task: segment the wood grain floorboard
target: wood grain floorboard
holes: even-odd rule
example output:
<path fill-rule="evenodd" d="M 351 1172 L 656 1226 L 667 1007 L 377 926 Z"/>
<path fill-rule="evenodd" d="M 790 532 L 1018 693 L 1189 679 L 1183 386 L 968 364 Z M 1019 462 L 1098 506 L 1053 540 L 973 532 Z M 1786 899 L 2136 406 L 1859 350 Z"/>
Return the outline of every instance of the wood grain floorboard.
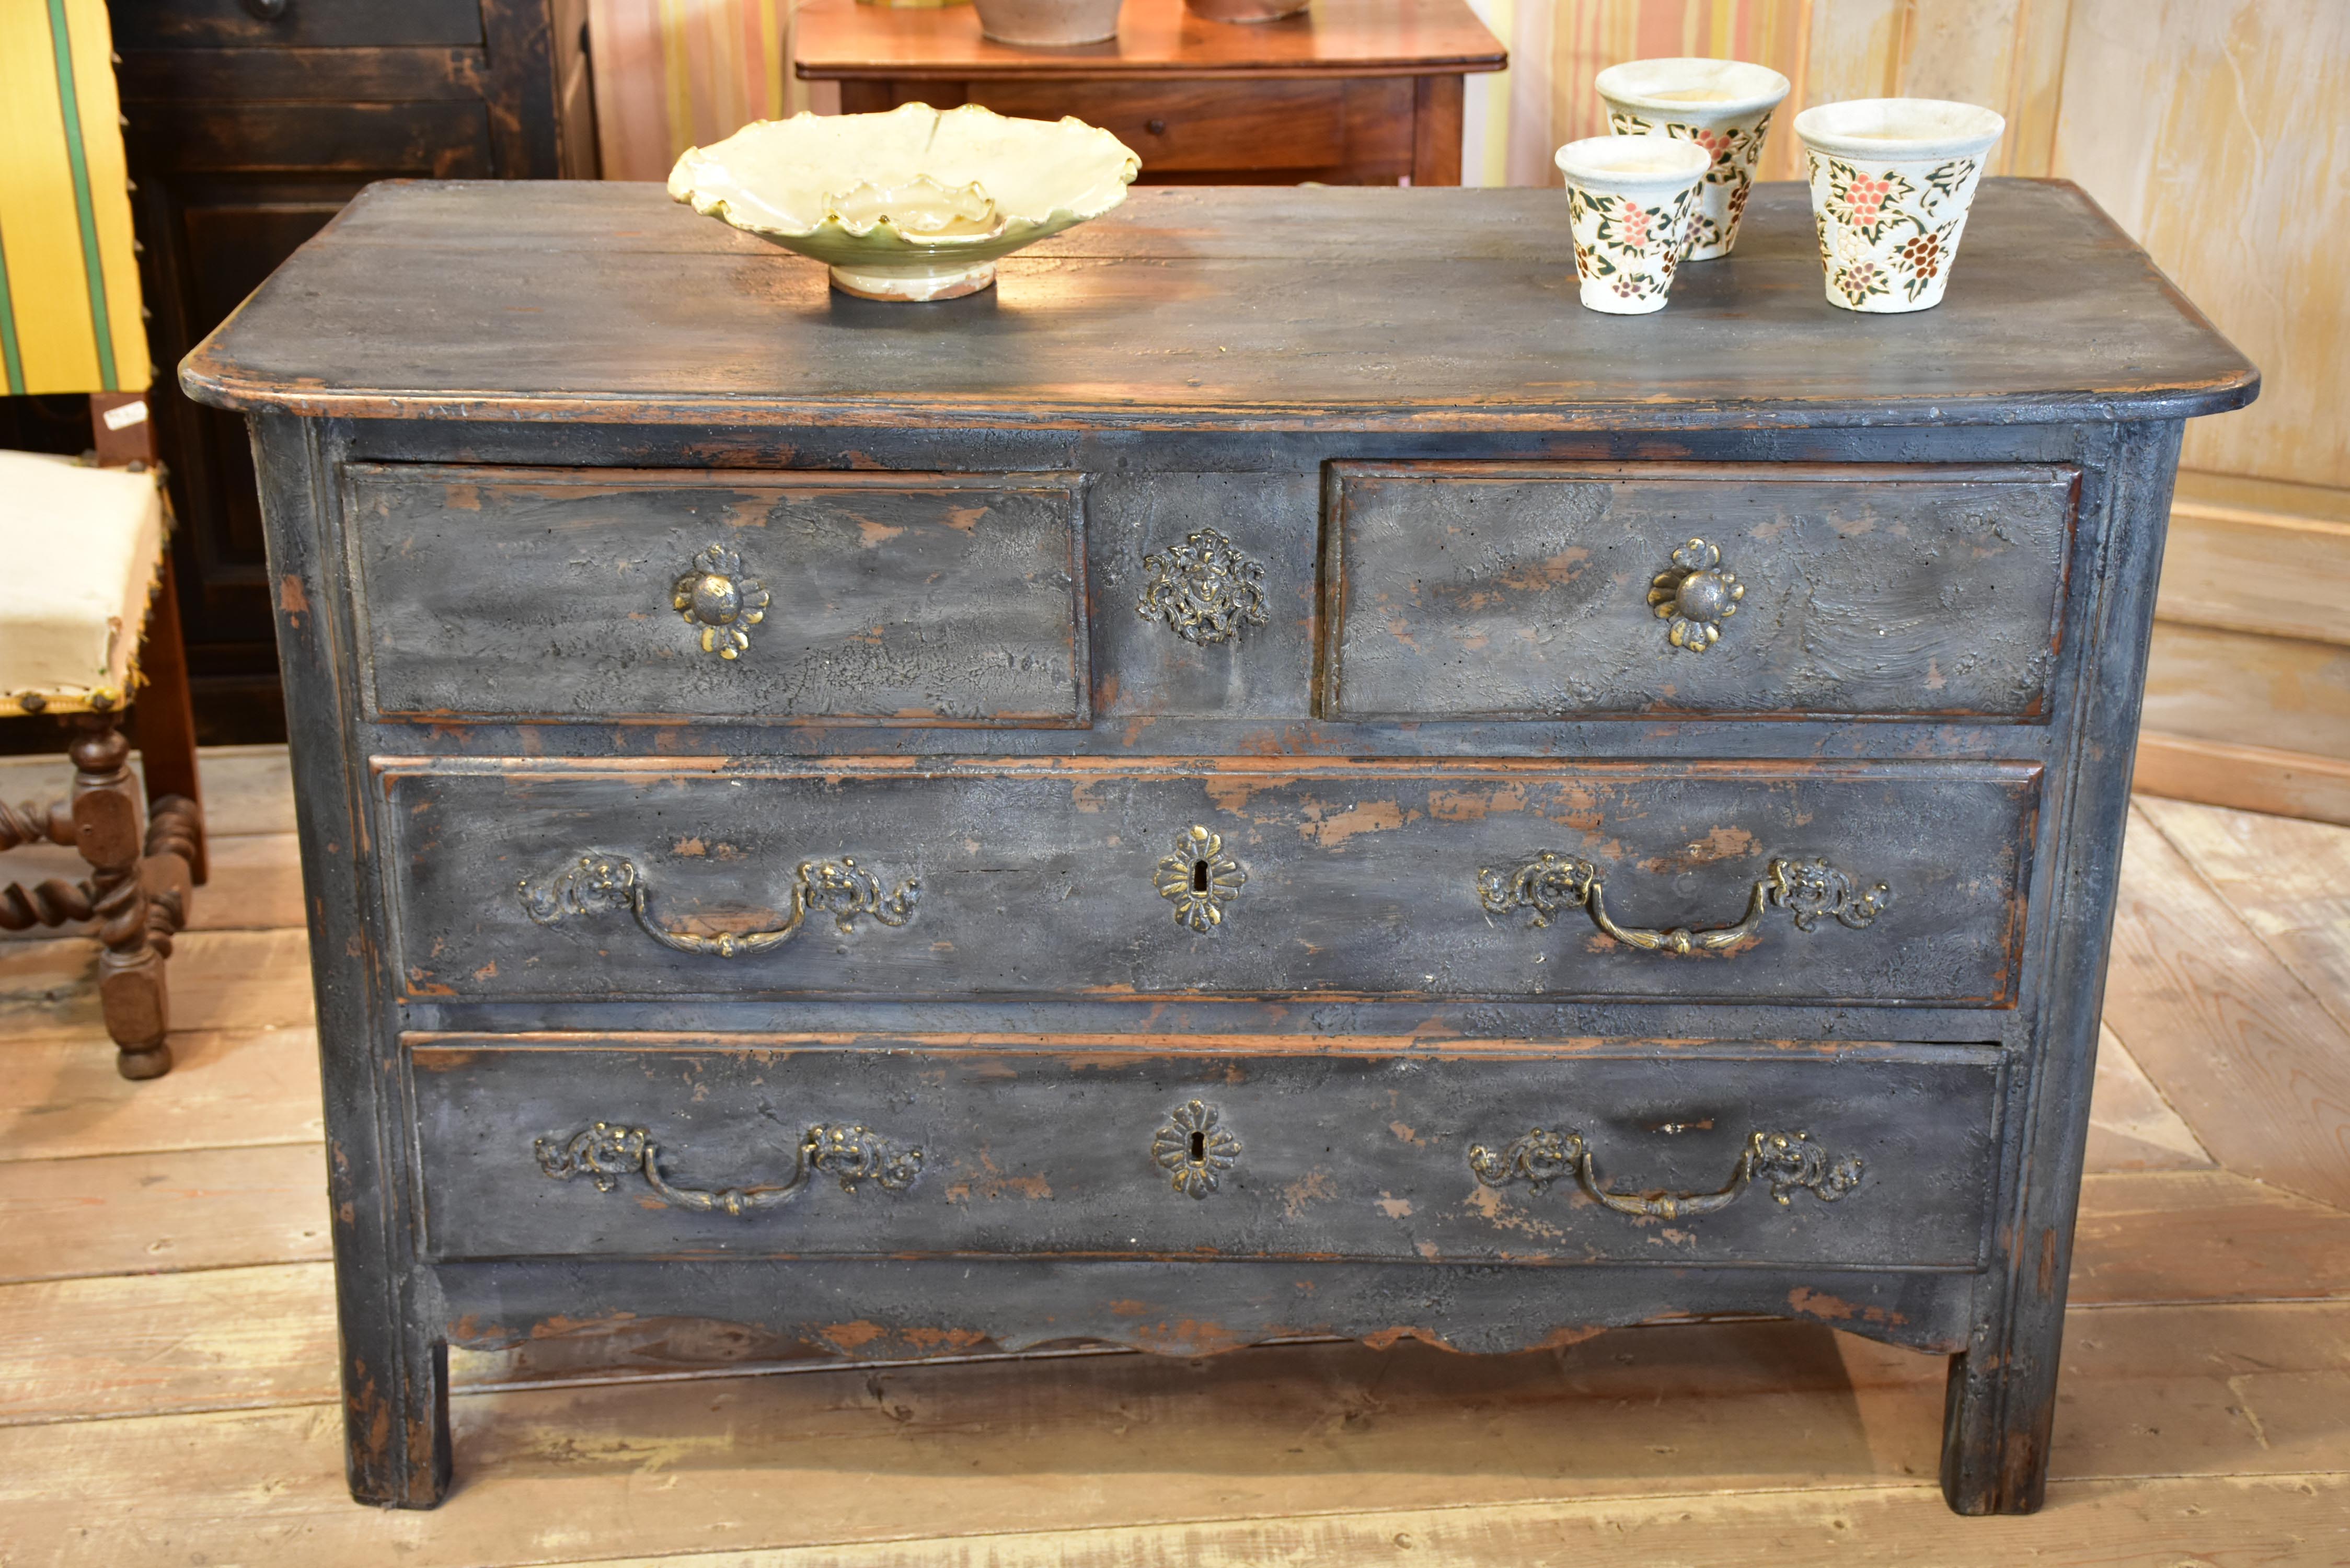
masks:
<path fill-rule="evenodd" d="M 2140 812 L 2220 894 L 2281 961 L 2297 974 L 2339 1022 L 2350 1026 L 2350 827 L 2146 796 L 2138 803 Z"/>
<path fill-rule="evenodd" d="M 2301 977 L 2282 962 L 2142 813 L 2133 813 L 2117 903 L 2105 1019 L 2157 1087 L 2220 1165 L 2341 1207 L 2350 1207 L 2350 1036 Z"/>
<path fill-rule="evenodd" d="M 324 1136 L 316 1031 L 306 1025 L 269 1029 L 176 1032 L 171 1037 L 175 1066 L 164 1078 L 137 1083 L 122 1079 L 114 1065 L 115 1049 L 103 1033 L 67 1034 L 0 1044 L 0 1071 L 9 1086 L 0 1096 L 0 1162 L 317 1141 Z"/>
<path fill-rule="evenodd" d="M 42 1562 L 344 1563 L 392 1555 L 419 1568 L 1096 1528 L 1388 1510 L 1816 1489 L 1930 1487 L 1938 1449 L 1942 1363 L 1807 1324 L 1771 1323 L 1620 1331 L 1557 1353 L 1467 1359 L 1411 1344 L 1379 1353 L 1351 1345 L 1275 1347 L 1194 1360 L 1131 1356 L 884 1369 L 498 1393 L 453 1401 L 460 1483 L 438 1511 L 390 1516 L 352 1507 L 341 1490 L 338 1409 L 332 1404 L 0 1428 L 0 1533 Z M 2054 1456 L 2060 1480 L 2335 1473 L 2350 1469 L 2350 1303 L 2103 1310 L 2070 1334 Z M 45 1472 L 76 1477 L 76 1507 L 60 1510 Z"/>
<path fill-rule="evenodd" d="M 2031 1518 L 1955 1519 L 1930 1488 L 1906 1487 L 1407 1510 L 1146 1527 L 868 1542 L 780 1550 L 595 1560 L 595 1568 L 1753 1568 L 1759 1563 L 1899 1564 L 1918 1568 L 2318 1568 L 2350 1563 L 2350 1476 L 2312 1476 L 2055 1483 L 2046 1511 Z M 549 1568 L 590 1568 L 585 1560 Z"/>
<path fill-rule="evenodd" d="M 2085 1168 L 2091 1172 L 2135 1171 L 2209 1168 L 2216 1164 L 2178 1114 L 2170 1106 L 2109 1026 L 2102 1029 L 2092 1096 L 2090 1125 Z"/>
<path fill-rule="evenodd" d="M 0 1283 L 319 1260 L 330 1255 L 323 1147 L 315 1143 L 0 1163 Z"/>

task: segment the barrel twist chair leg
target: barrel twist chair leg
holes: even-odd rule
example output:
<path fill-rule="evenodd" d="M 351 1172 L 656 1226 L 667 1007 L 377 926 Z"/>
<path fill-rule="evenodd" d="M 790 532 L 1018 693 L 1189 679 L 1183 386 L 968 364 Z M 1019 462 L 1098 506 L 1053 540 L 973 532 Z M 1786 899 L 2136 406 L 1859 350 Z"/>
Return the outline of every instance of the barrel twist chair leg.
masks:
<path fill-rule="evenodd" d="M 153 1078 L 169 1072 L 172 1061 L 167 1042 L 168 1002 L 163 963 L 177 920 L 177 908 L 153 909 L 163 918 L 151 925 L 151 905 L 178 906 L 177 890 L 151 900 L 141 864 L 148 845 L 141 830 L 140 791 L 127 764 L 130 748 L 111 714 L 93 713 L 75 717 L 76 734 L 68 752 L 77 770 L 70 805 L 78 848 L 93 871 L 86 886 L 100 944 L 100 1000 L 106 1027 L 119 1047 L 118 1070 L 128 1079 Z"/>

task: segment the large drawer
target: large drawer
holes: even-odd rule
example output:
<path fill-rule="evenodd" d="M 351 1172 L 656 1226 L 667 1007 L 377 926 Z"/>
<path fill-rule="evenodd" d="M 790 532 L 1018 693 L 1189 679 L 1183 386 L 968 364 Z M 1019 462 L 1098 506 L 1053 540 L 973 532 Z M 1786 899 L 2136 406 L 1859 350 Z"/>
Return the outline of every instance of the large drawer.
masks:
<path fill-rule="evenodd" d="M 1088 718 L 1080 476 L 576 470 L 354 463 L 344 470 L 372 712 L 384 716 L 467 719 L 1018 725 L 1081 726 Z"/>
<path fill-rule="evenodd" d="M 1404 462 L 1332 464 L 1320 702 L 1325 716 L 1342 720 L 1549 719 L 1683 713 L 1748 717 L 1956 717 L 2018 722 L 2049 718 L 2079 475 L 2066 466 L 1651 464 Z"/>
<path fill-rule="evenodd" d="M 2002 1058 L 1988 1047 L 1610 1043 L 1535 1049 L 1235 1039 L 1207 1054 L 1119 1050 L 1107 1041 L 1016 1037 L 977 1047 L 868 1039 L 694 1040 L 627 1036 L 410 1037 L 430 1256 L 445 1260 L 537 1256 L 1201 1257 L 1947 1269 L 1978 1267 L 1994 1179 Z"/>
<path fill-rule="evenodd" d="M 2039 774 L 2034 764 L 1841 763 L 1599 763 L 1098 759 L 842 758 L 818 761 L 378 759 L 399 961 L 412 995 L 495 999 L 806 994 L 848 997 L 1330 995 L 2012 1003 L 2017 978 Z"/>

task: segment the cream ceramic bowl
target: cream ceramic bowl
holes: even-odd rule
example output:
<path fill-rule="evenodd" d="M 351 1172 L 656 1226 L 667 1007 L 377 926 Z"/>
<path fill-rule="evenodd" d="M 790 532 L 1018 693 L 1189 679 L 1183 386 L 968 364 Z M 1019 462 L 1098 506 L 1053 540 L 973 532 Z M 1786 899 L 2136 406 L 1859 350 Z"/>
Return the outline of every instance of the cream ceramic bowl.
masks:
<path fill-rule="evenodd" d="M 1067 117 L 1056 122 L 1005 118 L 975 105 L 942 111 L 910 103 L 887 113 L 823 116 L 803 113 L 787 120 L 756 122 L 712 147 L 690 149 L 672 169 L 667 189 L 675 201 L 829 265 L 833 286 L 860 297 L 897 301 L 942 300 L 974 293 L 993 284 L 997 258 L 1117 207 L 1139 171 L 1139 158 L 1110 133 Z"/>

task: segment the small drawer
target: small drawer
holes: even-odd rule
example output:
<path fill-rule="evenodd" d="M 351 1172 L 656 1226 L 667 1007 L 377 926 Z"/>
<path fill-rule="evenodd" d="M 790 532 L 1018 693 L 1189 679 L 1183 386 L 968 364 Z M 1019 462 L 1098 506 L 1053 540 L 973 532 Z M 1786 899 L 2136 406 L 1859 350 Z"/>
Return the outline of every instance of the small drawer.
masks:
<path fill-rule="evenodd" d="M 262 47 L 478 46 L 484 40 L 479 0 L 111 0 L 109 5 L 116 50 Z"/>
<path fill-rule="evenodd" d="M 1996 1050 L 1978 1046 L 1599 1044 L 1577 1049 L 1240 1038 L 1218 1053 L 1161 1054 L 1103 1040 L 1010 1038 L 967 1047 L 912 1040 L 708 1039 L 623 1036 L 410 1037 L 430 1256 L 442 1260 L 548 1256 L 1190 1258 L 1960 1270 L 1979 1267 L 1994 1184 L 2002 1064 Z"/>
<path fill-rule="evenodd" d="M 1089 722 L 1089 694 L 1083 619 L 1082 478 L 1071 474 L 996 475 L 605 471 L 355 464 L 344 470 L 373 714 L 435 720 L 796 722 L 1072 727 Z"/>
<path fill-rule="evenodd" d="M 972 82 L 965 99 L 1011 116 L 1053 119 L 1067 115 L 1109 130 L 1140 157 L 1146 176 L 1161 172 L 1329 168 L 1346 161 L 1347 154 L 1347 92 L 1344 82 L 1271 79 L 1244 83 L 1182 81 L 1091 82 Z"/>
<path fill-rule="evenodd" d="M 2078 472 L 2064 466 L 1399 463 L 1333 463 L 1325 575 L 1329 611 L 1320 669 L 1322 713 L 1337 720 L 1569 719 L 1639 716 L 1941 718 L 2032 722 L 2049 718 L 2078 486 Z"/>
<path fill-rule="evenodd" d="M 141 161 L 150 167 L 190 172 L 332 171 L 359 176 L 417 175 L 439 179 L 485 177 L 494 172 L 487 107 L 480 100 L 371 103 L 223 103 L 196 100 L 156 102 L 139 106 L 128 135 L 138 143 Z"/>
<path fill-rule="evenodd" d="M 1409 997 L 2012 1004 L 2018 975 L 2040 773 L 2022 763 L 1339 762 L 838 757 L 821 761 L 382 759 L 383 832 L 401 971 L 415 998 L 525 999 L 791 996 L 903 998 Z"/>

